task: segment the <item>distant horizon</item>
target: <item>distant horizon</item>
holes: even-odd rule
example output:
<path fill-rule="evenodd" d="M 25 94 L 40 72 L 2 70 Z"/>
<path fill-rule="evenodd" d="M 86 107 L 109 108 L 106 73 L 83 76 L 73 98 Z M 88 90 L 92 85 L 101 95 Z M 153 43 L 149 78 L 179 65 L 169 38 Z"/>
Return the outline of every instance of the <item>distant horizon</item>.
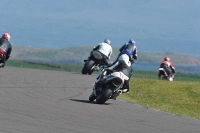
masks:
<path fill-rule="evenodd" d="M 120 0 L 90 0 L 82 2 L 78 0 L 60 0 L 56 2 L 52 0 L 21 0 L 19 1 L 5 1 L 0 7 L 4 12 L 0 12 L 1 17 L 0 21 L 1 25 L 0 30 L 0 34 L 7 31 L 11 36 L 11 42 L 13 46 L 27 46 L 47 48 L 62 48 L 74 46 L 85 46 L 89 44 L 94 46 L 101 42 L 107 38 L 111 40 L 111 45 L 113 46 L 120 47 L 130 39 L 134 39 L 138 48 L 138 51 L 151 53 L 162 52 L 172 52 L 200 58 L 199 48 L 200 50 L 200 18 L 199 14 L 200 10 L 199 6 L 200 2 L 199 0 L 187 1 L 189 0 L 175 0 L 177 1 L 170 0 L 166 1 L 154 0 L 139 0 L 141 1 L 129 0 L 124 1 Z"/>

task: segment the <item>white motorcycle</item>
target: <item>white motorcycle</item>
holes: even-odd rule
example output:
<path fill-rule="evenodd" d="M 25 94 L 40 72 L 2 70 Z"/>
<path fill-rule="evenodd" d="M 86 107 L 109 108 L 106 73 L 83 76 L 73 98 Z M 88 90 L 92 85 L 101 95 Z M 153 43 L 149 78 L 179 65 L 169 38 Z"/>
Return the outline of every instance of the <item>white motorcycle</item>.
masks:
<path fill-rule="evenodd" d="M 109 69 L 105 68 L 107 69 L 103 69 L 96 82 L 94 86 L 93 91 L 89 97 L 90 102 L 91 101 L 94 101 L 96 98 L 96 103 L 100 104 L 104 104 L 108 99 L 112 99 L 116 100 L 116 98 L 125 90 L 122 90 L 123 85 L 125 80 L 128 80 L 129 78 L 121 72 L 114 72 L 113 70 Z M 110 74 L 107 75 L 108 71 Z"/>
<path fill-rule="evenodd" d="M 85 62 L 83 67 L 82 70 L 82 74 L 87 74 L 91 75 L 94 71 L 98 71 L 104 64 L 105 66 L 105 63 L 101 54 L 97 51 L 92 51 L 90 56 L 89 59 L 83 61 Z"/>

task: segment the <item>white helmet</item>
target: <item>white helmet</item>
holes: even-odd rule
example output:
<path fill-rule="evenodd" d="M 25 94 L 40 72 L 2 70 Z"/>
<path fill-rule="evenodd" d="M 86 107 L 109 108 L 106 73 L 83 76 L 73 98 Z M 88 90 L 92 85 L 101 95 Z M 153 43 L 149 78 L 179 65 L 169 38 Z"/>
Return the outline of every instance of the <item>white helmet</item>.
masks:
<path fill-rule="evenodd" d="M 106 43 L 110 45 L 111 43 L 112 42 L 108 39 L 106 39 L 105 38 L 104 43 Z"/>
<path fill-rule="evenodd" d="M 127 66 L 131 66 L 131 62 L 129 60 L 129 56 L 126 54 L 122 54 L 119 58 L 119 62 L 124 62 Z"/>

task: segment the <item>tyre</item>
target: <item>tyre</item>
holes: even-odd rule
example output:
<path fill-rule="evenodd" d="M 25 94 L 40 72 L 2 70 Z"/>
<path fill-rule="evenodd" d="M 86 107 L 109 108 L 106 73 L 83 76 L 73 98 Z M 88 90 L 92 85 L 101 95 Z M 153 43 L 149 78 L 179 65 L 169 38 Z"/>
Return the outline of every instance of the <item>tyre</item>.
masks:
<path fill-rule="evenodd" d="M 89 97 L 89 101 L 91 101 L 91 102 L 95 100 L 96 99 L 96 95 L 95 97 L 94 92 L 92 92 Z"/>
<path fill-rule="evenodd" d="M 163 80 L 163 76 L 165 75 L 160 75 L 159 79 L 162 80 Z"/>
<path fill-rule="evenodd" d="M 86 73 L 91 74 L 91 72 L 90 71 L 92 70 L 90 70 L 94 64 L 96 63 L 92 60 L 91 60 L 87 62 L 84 66 L 82 70 L 82 74 L 88 74 Z"/>
<path fill-rule="evenodd" d="M 160 78 L 162 80 L 167 80 L 167 77 L 165 75 L 161 75 Z"/>
<path fill-rule="evenodd" d="M 100 104 L 104 104 L 110 97 L 112 93 L 112 90 L 110 89 L 106 89 L 96 100 L 97 103 Z"/>

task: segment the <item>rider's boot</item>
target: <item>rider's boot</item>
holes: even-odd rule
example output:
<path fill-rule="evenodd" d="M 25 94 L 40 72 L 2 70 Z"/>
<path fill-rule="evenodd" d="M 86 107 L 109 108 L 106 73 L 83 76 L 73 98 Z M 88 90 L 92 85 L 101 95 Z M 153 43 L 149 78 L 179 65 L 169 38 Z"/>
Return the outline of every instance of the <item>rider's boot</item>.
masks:
<path fill-rule="evenodd" d="M 125 81 L 123 87 L 121 89 L 123 94 L 124 93 L 129 93 L 129 87 L 130 89 L 129 84 L 129 80 L 127 81 Z"/>

